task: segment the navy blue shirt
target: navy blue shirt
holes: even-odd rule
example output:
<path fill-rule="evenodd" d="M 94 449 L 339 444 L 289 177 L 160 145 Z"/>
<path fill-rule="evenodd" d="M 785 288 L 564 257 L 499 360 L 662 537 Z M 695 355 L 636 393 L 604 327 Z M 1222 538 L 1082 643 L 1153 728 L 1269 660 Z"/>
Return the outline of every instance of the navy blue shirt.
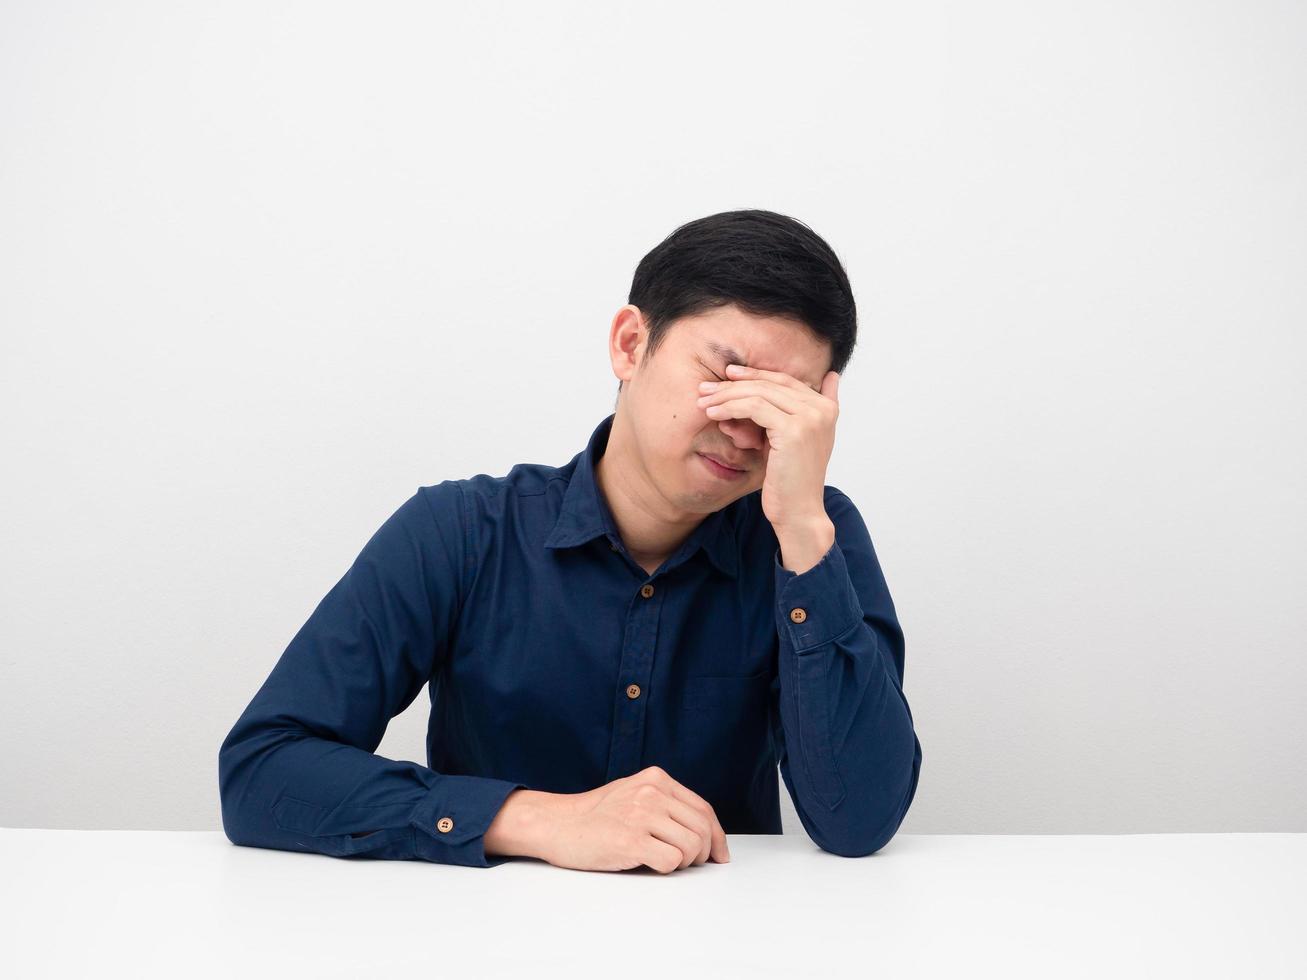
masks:
<path fill-rule="evenodd" d="M 778 541 L 756 490 L 708 516 L 652 575 L 628 555 L 594 476 L 614 415 L 596 427 L 585 449 L 564 466 L 517 464 L 504 476 L 479 475 L 418 488 L 378 529 L 288 645 L 221 745 L 218 760 L 223 830 L 234 844 L 327 854 L 490 867 L 507 858 L 484 853 L 483 835 L 512 790 L 580 793 L 655 764 L 710 802 L 726 833 L 781 834 L 778 767 L 805 831 L 821 849 L 850 857 L 874 852 L 893 838 L 915 795 L 922 755 L 903 688 L 904 638 L 864 520 L 848 496 L 829 485 L 823 495 L 837 538 L 818 565 L 799 574 L 783 568 Z M 424 765 L 375 755 L 390 719 L 410 705 L 427 684 L 431 703 Z"/>

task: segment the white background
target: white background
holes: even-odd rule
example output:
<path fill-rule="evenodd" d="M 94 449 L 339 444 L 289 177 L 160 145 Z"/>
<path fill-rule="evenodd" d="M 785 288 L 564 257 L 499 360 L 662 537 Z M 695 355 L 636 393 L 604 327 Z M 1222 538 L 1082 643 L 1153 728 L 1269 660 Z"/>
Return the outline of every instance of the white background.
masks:
<path fill-rule="evenodd" d="M 860 306 L 860 342 L 841 386 L 841 422 L 827 482 L 848 492 L 868 522 L 907 636 L 906 685 L 925 759 L 905 833 L 1058 833 L 1307 830 L 1307 606 L 1306 325 L 1307 8 L 1297 3 L 764 4 L 736 4 L 4 3 L 0 8 L 0 528 L 0 825 L 217 830 L 217 747 L 288 642 L 378 525 L 419 486 L 530 462 L 565 464 L 614 405 L 605 338 L 639 258 L 682 221 L 737 207 L 767 207 L 808 222 L 844 259 Z M 426 692 L 389 729 L 379 754 L 422 762 Z M 787 831 L 802 832 L 783 789 Z"/>

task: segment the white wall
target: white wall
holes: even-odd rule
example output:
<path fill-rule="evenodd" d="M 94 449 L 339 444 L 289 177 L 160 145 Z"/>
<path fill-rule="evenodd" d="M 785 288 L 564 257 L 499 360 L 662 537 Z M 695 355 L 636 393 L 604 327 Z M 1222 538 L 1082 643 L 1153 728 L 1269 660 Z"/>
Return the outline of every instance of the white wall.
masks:
<path fill-rule="evenodd" d="M 286 645 L 375 528 L 417 486 L 528 462 L 566 463 L 613 404 L 605 335 L 639 258 L 682 221 L 734 207 L 768 207 L 806 220 L 843 256 L 861 306 L 862 339 L 841 387 L 841 429 L 828 475 L 866 515 L 908 637 L 906 684 L 924 751 L 922 782 L 903 832 L 1307 831 L 1306 513 L 1307 134 L 1302 4 L 1224 3 L 759 4 L 6 4 L 0 8 L 0 446 L 4 613 L 0 621 L 0 823 L 10 826 L 218 829 L 216 748 Z M 421 761 L 426 694 L 389 729 L 380 754 Z"/>

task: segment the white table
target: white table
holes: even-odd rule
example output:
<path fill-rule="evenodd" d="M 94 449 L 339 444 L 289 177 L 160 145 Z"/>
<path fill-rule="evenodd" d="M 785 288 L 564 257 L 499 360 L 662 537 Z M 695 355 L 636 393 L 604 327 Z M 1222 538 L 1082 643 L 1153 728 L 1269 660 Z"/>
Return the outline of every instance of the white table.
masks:
<path fill-rule="evenodd" d="M 616 873 L 571 871 L 526 858 L 485 870 L 414 862 L 366 861 L 234 846 L 219 832 L 75 831 L 0 829 L 1 974 L 5 976 L 310 977 L 674 977 L 678 976 L 821 977 L 1015 976 L 1046 977 L 1307 977 L 1307 834 L 1064 836 L 945 836 L 900 834 L 876 855 L 852 860 L 820 852 L 805 836 L 731 835 L 732 863 L 692 867 L 664 876 L 647 869 Z"/>

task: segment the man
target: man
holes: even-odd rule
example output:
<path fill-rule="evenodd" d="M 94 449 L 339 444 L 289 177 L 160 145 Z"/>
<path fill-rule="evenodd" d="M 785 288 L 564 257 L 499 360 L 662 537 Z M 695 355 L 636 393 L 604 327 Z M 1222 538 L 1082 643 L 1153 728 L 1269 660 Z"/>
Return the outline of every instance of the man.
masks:
<path fill-rule="evenodd" d="M 674 869 L 730 859 L 726 833 L 780 833 L 778 767 L 806 832 L 821 849 L 848 856 L 871 854 L 893 838 L 915 795 L 922 754 L 903 689 L 904 639 L 865 523 L 849 497 L 823 481 L 835 440 L 839 379 L 856 341 L 856 309 L 845 271 L 829 246 L 802 223 L 767 210 L 716 214 L 681 226 L 639 263 L 629 297 L 610 325 L 609 354 L 619 385 L 616 410 L 596 427 L 585 449 L 563 467 L 520 463 L 500 478 L 483 474 L 422 487 L 383 524 L 297 634 L 220 747 L 219 774 L 224 830 L 235 844 L 352 856 L 489 867 L 515 855 L 585 870 Z M 387 726 L 429 683 L 431 704 L 426 766 L 374 755 Z"/>

